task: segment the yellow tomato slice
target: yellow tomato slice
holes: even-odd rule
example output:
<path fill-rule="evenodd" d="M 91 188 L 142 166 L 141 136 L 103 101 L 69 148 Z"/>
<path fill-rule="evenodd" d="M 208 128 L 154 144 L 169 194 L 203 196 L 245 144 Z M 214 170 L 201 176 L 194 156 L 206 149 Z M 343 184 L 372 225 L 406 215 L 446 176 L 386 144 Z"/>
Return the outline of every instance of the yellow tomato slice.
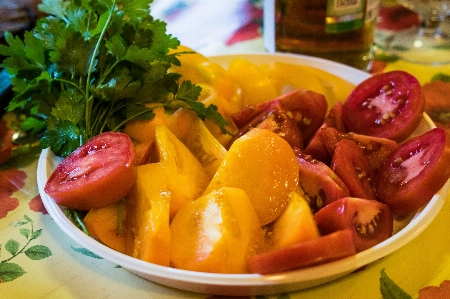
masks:
<path fill-rule="evenodd" d="M 314 67 L 308 66 L 303 65 L 302 68 L 314 72 L 316 76 L 320 79 L 322 83 L 333 96 L 329 99 L 329 107 L 331 107 L 337 102 L 344 102 L 356 86 L 354 84 L 348 81 L 328 72 Z"/>
<path fill-rule="evenodd" d="M 273 250 L 289 246 L 298 243 L 320 237 L 320 235 L 308 202 L 305 197 L 304 192 L 300 190 L 298 191 L 294 191 L 289 194 L 289 204 L 282 214 L 274 222 L 270 224 L 267 231 L 269 250 Z"/>
<path fill-rule="evenodd" d="M 242 90 L 242 104 L 245 106 L 254 105 L 274 98 L 279 95 L 274 84 L 271 79 L 254 64 L 249 61 L 242 59 L 235 59 L 229 64 L 228 71 L 229 76 L 239 85 Z"/>
<path fill-rule="evenodd" d="M 123 132 L 130 136 L 131 138 L 140 142 L 150 142 L 155 140 L 155 127 L 159 125 L 165 125 L 164 111 L 164 107 L 160 107 L 153 109 L 155 116 L 153 119 L 145 120 L 132 120 L 127 122 L 124 127 Z"/>
<path fill-rule="evenodd" d="M 91 236 L 109 247 L 122 253 L 125 253 L 126 249 L 126 239 L 125 230 L 120 233 L 119 224 L 119 202 L 102 208 L 89 210 L 83 221 Z M 125 224 L 126 218 L 126 210 L 123 206 L 122 215 L 122 220 Z"/>
<path fill-rule="evenodd" d="M 170 213 L 171 219 L 182 206 L 200 196 L 208 184 L 209 179 L 205 171 L 200 163 L 184 144 L 165 126 L 159 126 L 155 128 L 156 142 L 156 147 L 159 159 L 163 164 L 164 171 L 159 175 L 165 174 L 168 188 L 171 193 Z"/>
<path fill-rule="evenodd" d="M 170 202 L 170 193 L 167 186 L 165 176 L 160 174 L 164 173 L 163 163 L 153 163 L 138 166 L 136 183 L 128 198 L 127 212 L 129 213 L 127 228 L 128 238 L 132 240 L 126 243 L 131 247 L 127 251 L 132 256 L 145 261 L 165 266 L 169 266 L 170 262 L 170 231 L 169 224 Z"/>
<path fill-rule="evenodd" d="M 333 96 L 322 83 L 322 81 L 318 78 L 314 72 L 307 69 L 302 66 L 280 62 L 274 62 L 274 63 L 258 66 L 262 71 L 266 73 L 268 77 L 276 83 L 279 93 L 284 94 L 300 88 L 313 91 L 320 94 L 324 95 L 327 100 Z"/>
<path fill-rule="evenodd" d="M 283 212 L 287 205 L 288 201 L 288 194 L 297 187 L 299 171 L 299 167 L 292 149 L 286 140 L 274 133 L 268 130 L 255 128 L 234 141 L 222 163 L 211 181 L 204 194 L 226 187 L 233 187 L 243 189 L 247 194 L 252 202 L 257 214 L 261 226 L 273 221 Z"/>
<path fill-rule="evenodd" d="M 247 273 L 246 261 L 251 256 L 261 251 L 263 244 L 263 237 L 262 230 L 258 223 L 256 213 L 247 195 L 243 190 L 235 188 L 224 188 L 205 195 L 188 204 L 181 208 L 172 221 L 170 226 L 172 239 L 171 248 L 171 261 L 175 268 L 195 271 L 219 273 Z"/>
<path fill-rule="evenodd" d="M 210 132 L 205 125 L 201 120 L 197 118 L 192 127 L 190 133 L 184 141 L 184 143 L 202 165 L 208 175 L 210 179 L 212 178 L 225 157 L 227 152 L 225 148 L 219 142 Z"/>

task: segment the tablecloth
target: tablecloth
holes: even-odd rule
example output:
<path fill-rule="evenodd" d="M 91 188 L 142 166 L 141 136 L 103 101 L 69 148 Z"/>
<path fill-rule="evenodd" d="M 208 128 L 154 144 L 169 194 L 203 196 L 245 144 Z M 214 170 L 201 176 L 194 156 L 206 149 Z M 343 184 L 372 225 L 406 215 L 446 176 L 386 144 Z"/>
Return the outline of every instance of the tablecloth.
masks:
<path fill-rule="evenodd" d="M 147 281 L 108 261 L 87 251 L 63 233 L 47 213 L 38 193 L 36 171 L 40 147 L 20 148 L 9 160 L 0 165 L 0 299 L 21 298 L 217 298 L 220 296 L 192 293 L 171 288 Z M 381 298 L 379 277 L 382 269 L 402 288 L 415 299 L 420 289 L 426 286 L 437 286 L 445 280 L 450 280 L 450 202 L 446 201 L 440 212 L 431 224 L 411 242 L 395 252 L 354 273 L 345 276 L 332 282 L 308 289 L 290 293 L 265 296 L 257 296 L 257 298 L 356 298 Z M 151 7 L 152 15 L 168 22 L 168 32 L 179 38 L 181 43 L 206 55 L 254 52 L 264 52 L 262 30 L 263 0 L 155 0 Z M 437 74 L 450 74 L 450 65 L 434 67 L 412 64 L 387 58 L 380 54 L 373 67 L 372 72 L 396 69 L 403 69 L 412 73 L 424 84 Z M 378 36 L 381 40 L 389 28 L 382 28 Z"/>

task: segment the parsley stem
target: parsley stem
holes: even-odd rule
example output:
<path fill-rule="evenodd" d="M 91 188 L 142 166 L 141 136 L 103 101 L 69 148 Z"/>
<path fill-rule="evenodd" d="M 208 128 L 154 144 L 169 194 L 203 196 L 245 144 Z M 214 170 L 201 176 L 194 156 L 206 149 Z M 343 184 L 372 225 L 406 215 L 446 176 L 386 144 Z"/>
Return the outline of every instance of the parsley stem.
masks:
<path fill-rule="evenodd" d="M 78 212 L 79 211 L 73 210 L 74 220 L 75 220 L 77 225 L 82 229 L 85 234 L 89 236 L 90 234 L 84 223 L 83 219 L 82 218 Z"/>
<path fill-rule="evenodd" d="M 90 122 L 90 114 L 92 107 L 92 102 L 94 97 L 90 96 L 89 93 L 91 79 L 91 75 L 93 70 L 96 58 L 99 52 L 100 47 L 102 43 L 103 37 L 104 37 L 109 24 L 112 18 L 114 8 L 117 2 L 114 0 L 110 8 L 108 18 L 102 30 L 98 39 L 92 56 L 90 61 L 89 68 L 86 81 L 86 93 L 85 91 L 86 99 L 86 106 L 85 115 L 86 125 L 86 129 L 88 133 L 88 138 L 91 138 L 93 134 Z"/>
<path fill-rule="evenodd" d="M 130 117 L 126 119 L 120 123 L 115 127 L 111 130 L 114 131 L 118 131 L 123 125 L 129 121 L 134 119 L 143 114 L 149 112 L 147 111 L 149 110 L 145 110 L 138 113 L 137 113 Z M 159 105 L 157 106 L 152 106 L 152 109 L 148 109 L 151 110 L 152 110 L 159 107 L 164 107 L 164 105 Z"/>
<path fill-rule="evenodd" d="M 58 78 L 54 79 L 56 81 L 70 85 L 76 88 L 83 96 L 84 97 L 86 97 L 86 93 L 85 95 L 84 92 L 81 87 L 76 84 L 73 82 L 69 80 L 61 79 Z"/>

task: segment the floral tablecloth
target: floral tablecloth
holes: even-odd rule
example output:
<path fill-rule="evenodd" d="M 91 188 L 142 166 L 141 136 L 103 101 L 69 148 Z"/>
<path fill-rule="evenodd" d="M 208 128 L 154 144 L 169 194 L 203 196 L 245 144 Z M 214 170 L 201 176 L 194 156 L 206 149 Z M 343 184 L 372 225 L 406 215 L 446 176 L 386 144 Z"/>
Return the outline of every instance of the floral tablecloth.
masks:
<path fill-rule="evenodd" d="M 0 298 L 142 298 L 214 298 L 218 296 L 192 293 L 170 288 L 147 281 L 86 250 L 63 233 L 47 213 L 39 195 L 36 182 L 37 160 L 41 150 L 37 147 L 26 147 L 14 152 L 10 159 L 0 165 Z M 426 286 L 437 286 L 442 282 L 450 279 L 450 202 L 447 201 L 436 218 L 427 229 L 411 242 L 399 250 L 357 272 L 318 287 L 292 293 L 262 296 L 256 298 L 366 298 L 381 298 L 379 277 L 382 269 L 402 288 L 415 299 L 419 290 Z M 181 43 L 207 55 L 253 52 L 265 52 L 262 37 L 262 21 L 263 9 L 261 0 L 155 0 L 151 7 L 154 16 L 168 22 L 168 32 L 178 37 Z M 450 65 L 435 67 L 415 65 L 389 58 L 381 52 L 373 66 L 373 72 L 395 69 L 403 69 L 415 75 L 423 85 L 428 82 L 437 74 L 450 75 Z M 382 40 L 392 27 L 382 27 L 377 37 Z"/>

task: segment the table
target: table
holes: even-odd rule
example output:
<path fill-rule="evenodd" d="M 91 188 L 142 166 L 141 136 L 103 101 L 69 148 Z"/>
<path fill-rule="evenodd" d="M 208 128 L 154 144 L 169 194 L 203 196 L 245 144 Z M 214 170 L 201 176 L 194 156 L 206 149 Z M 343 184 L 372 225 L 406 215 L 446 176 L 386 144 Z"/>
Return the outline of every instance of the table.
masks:
<path fill-rule="evenodd" d="M 62 232 L 47 213 L 39 196 L 36 183 L 36 172 L 39 149 L 34 147 L 1 165 L 0 187 L 0 278 L 0 298 L 179 298 L 218 298 L 218 296 L 192 293 L 170 288 L 147 281 L 97 256 L 90 254 Z M 415 299 L 424 286 L 438 285 L 445 280 L 450 280 L 450 235 L 448 231 L 450 224 L 450 202 L 447 201 L 434 221 L 414 240 L 399 250 L 357 272 L 320 286 L 297 292 L 267 296 L 258 296 L 258 298 L 367 298 L 381 298 L 379 278 L 382 268 L 400 286 Z M 168 32 L 178 37 L 182 43 L 206 55 L 210 55 L 265 51 L 261 35 L 262 11 L 262 1 L 228 0 L 205 1 L 171 0 L 156 0 L 152 5 L 152 15 L 168 21 Z M 413 65 L 400 61 L 385 63 L 378 59 L 375 71 L 403 69 L 415 74 L 422 84 L 431 80 L 432 76 L 438 73 L 450 74 L 450 65 L 435 67 Z"/>

